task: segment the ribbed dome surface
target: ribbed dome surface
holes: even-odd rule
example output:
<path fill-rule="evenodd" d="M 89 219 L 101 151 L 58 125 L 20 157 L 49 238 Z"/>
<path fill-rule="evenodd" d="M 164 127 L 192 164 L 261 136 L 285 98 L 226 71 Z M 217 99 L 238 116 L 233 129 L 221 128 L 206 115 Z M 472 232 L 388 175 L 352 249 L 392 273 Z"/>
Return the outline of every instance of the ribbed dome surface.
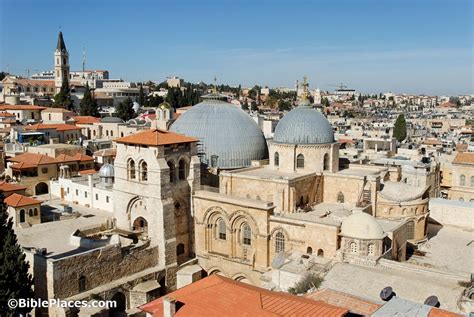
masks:
<path fill-rule="evenodd" d="M 341 227 L 341 235 L 348 237 L 359 239 L 384 239 L 384 232 L 380 224 L 376 221 L 374 217 L 364 212 L 360 212 L 355 212 L 345 219 L 343 221 Z"/>
<path fill-rule="evenodd" d="M 278 143 L 299 144 L 317 144 L 334 143 L 334 134 L 331 126 L 327 119 L 318 111 L 304 104 L 300 104 L 299 106 L 292 110 L 281 119 L 275 130 L 273 141 Z"/>
<path fill-rule="evenodd" d="M 110 164 L 105 164 L 100 168 L 99 172 L 99 176 L 102 177 L 108 178 L 110 177 L 114 177 L 114 166 Z"/>
<path fill-rule="evenodd" d="M 251 165 L 251 160 L 260 160 L 268 158 L 268 151 L 266 141 L 262 132 L 255 122 L 243 111 L 234 105 L 220 100 L 212 99 L 205 99 L 204 101 L 194 106 L 182 114 L 171 127 L 171 131 L 194 137 L 199 139 L 198 150 L 201 154 L 202 161 L 211 166 L 211 155 L 218 155 L 217 167 L 225 169 L 246 167 Z"/>

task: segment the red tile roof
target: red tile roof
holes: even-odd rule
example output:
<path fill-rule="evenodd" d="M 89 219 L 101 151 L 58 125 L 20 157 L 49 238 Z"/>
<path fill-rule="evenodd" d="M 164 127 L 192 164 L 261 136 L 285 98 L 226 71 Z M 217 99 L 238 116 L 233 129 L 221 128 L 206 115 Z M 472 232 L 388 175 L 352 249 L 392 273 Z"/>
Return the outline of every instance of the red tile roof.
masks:
<path fill-rule="evenodd" d="M 47 108 L 45 107 L 33 105 L 1 105 L 0 108 L 0 110 L 42 110 Z"/>
<path fill-rule="evenodd" d="M 32 130 L 36 131 L 41 130 L 53 129 L 57 131 L 62 131 L 77 130 L 81 130 L 81 127 L 78 127 L 74 125 L 66 124 L 47 124 L 37 123 L 39 124 L 30 125 L 25 127 L 26 130 Z"/>
<path fill-rule="evenodd" d="M 7 197 L 4 201 L 8 206 L 15 207 L 20 207 L 32 205 L 40 204 L 43 202 L 42 201 L 28 197 L 15 193 L 13 193 L 13 194 Z"/>
<path fill-rule="evenodd" d="M 28 187 L 19 184 L 2 182 L 0 184 L 0 191 L 7 192 L 20 190 L 24 190 Z"/>
<path fill-rule="evenodd" d="M 13 81 L 18 83 L 22 85 L 29 85 L 36 86 L 34 85 L 43 86 L 49 86 L 54 87 L 55 85 L 55 81 L 53 80 L 41 80 L 21 78 L 15 78 L 17 79 L 13 79 Z"/>
<path fill-rule="evenodd" d="M 81 153 L 77 153 L 71 157 L 78 161 L 84 162 L 85 161 L 94 161 L 94 158 L 90 156 L 89 156 Z"/>
<path fill-rule="evenodd" d="M 16 117 L 15 115 L 6 111 L 0 111 L 0 117 Z"/>
<path fill-rule="evenodd" d="M 177 311 L 175 316 L 203 316 L 207 317 L 212 316 L 329 316 L 344 316 L 348 311 L 347 309 L 334 306 L 320 301 L 314 300 L 279 292 L 275 292 L 239 282 L 217 275 L 212 275 L 171 293 L 165 296 L 173 298 L 183 304 Z M 163 297 L 139 307 L 144 311 L 160 317 L 163 316 Z"/>
<path fill-rule="evenodd" d="M 100 123 L 102 119 L 91 116 L 75 116 L 71 118 L 73 118 L 76 124 L 87 124 Z"/>
<path fill-rule="evenodd" d="M 307 298 L 315 300 L 319 300 L 329 304 L 348 309 L 352 313 L 362 315 L 370 315 L 382 306 L 382 305 L 376 303 L 362 298 L 345 293 L 337 291 L 330 289 L 321 289 L 323 290 L 318 290 L 305 296 Z"/>
<path fill-rule="evenodd" d="M 59 163 L 73 162 L 77 161 L 74 157 L 64 154 L 59 154 L 61 155 L 57 155 L 55 159 Z"/>
<path fill-rule="evenodd" d="M 174 144 L 183 143 L 189 143 L 196 142 L 199 140 L 194 138 L 168 131 L 161 130 L 157 129 L 151 129 L 128 136 L 116 139 L 115 142 L 119 143 L 130 144 L 145 145 L 154 146 Z"/>
<path fill-rule="evenodd" d="M 459 164 L 474 164 L 474 152 L 459 152 L 454 159 L 452 163 Z"/>
<path fill-rule="evenodd" d="M 461 317 L 462 315 L 451 312 L 437 308 L 432 308 L 429 313 L 428 316 L 429 317 Z"/>
<path fill-rule="evenodd" d="M 437 139 L 431 138 L 430 139 L 426 139 L 423 143 L 423 144 L 428 145 L 439 145 L 443 144 Z"/>
<path fill-rule="evenodd" d="M 43 154 L 39 154 L 26 152 L 26 153 L 21 154 L 16 156 L 9 159 L 8 160 L 12 162 L 22 163 L 26 163 L 35 166 L 49 164 L 54 164 L 58 162 L 53 158 Z"/>
<path fill-rule="evenodd" d="M 12 170 L 13 169 L 26 169 L 35 168 L 39 166 L 37 165 L 26 162 L 21 162 L 11 165 Z"/>

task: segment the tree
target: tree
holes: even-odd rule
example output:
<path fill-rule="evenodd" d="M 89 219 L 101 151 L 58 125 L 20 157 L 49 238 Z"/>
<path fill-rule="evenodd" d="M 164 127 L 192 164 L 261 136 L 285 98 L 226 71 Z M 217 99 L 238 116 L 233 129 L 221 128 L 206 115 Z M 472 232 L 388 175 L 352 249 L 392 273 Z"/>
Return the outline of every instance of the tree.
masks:
<path fill-rule="evenodd" d="M 9 218 L 4 200 L 3 193 L 0 193 L 0 246 L 1 250 L 0 255 L 0 311 L 4 313 L 8 316 L 12 316 L 20 314 L 25 316 L 32 308 L 22 308 L 10 309 L 8 306 L 8 300 L 13 299 L 26 299 L 33 298 L 34 294 L 32 289 L 33 281 L 31 274 L 28 273 L 29 265 L 25 260 L 25 255 L 17 241 L 16 235 L 13 229 L 13 223 L 12 218 Z"/>
<path fill-rule="evenodd" d="M 127 121 L 131 119 L 135 116 L 135 112 L 133 108 L 133 100 L 129 97 L 128 97 L 117 105 L 116 108 L 116 116 L 120 118 L 125 121 Z"/>
<path fill-rule="evenodd" d="M 285 100 L 280 100 L 278 104 L 279 111 L 287 111 L 291 110 L 291 103 L 289 101 Z"/>
<path fill-rule="evenodd" d="M 59 92 L 54 96 L 54 100 L 53 107 L 62 108 L 72 110 L 73 103 L 71 97 L 68 79 L 64 78 Z"/>
<path fill-rule="evenodd" d="M 404 115 L 402 114 L 400 114 L 397 118 L 394 126 L 393 135 L 396 139 L 400 142 L 406 139 L 407 135 L 406 121 Z"/>
<path fill-rule="evenodd" d="M 251 111 L 257 111 L 258 109 L 257 105 L 255 101 L 252 101 L 251 104 Z"/>
<path fill-rule="evenodd" d="M 144 106 L 145 104 L 145 98 L 143 89 L 143 85 L 141 83 L 140 85 L 138 100 L 138 104 L 139 102 L 140 106 Z"/>
<path fill-rule="evenodd" d="M 90 89 L 88 83 L 86 83 L 86 89 L 83 97 L 80 103 L 80 115 L 83 116 L 91 116 L 98 117 L 99 115 L 99 111 L 98 106 L 96 101 L 93 97 Z"/>
<path fill-rule="evenodd" d="M 323 278 L 318 275 L 314 273 L 308 273 L 304 275 L 302 279 L 297 282 L 294 287 L 290 287 L 288 290 L 289 293 L 295 295 L 304 294 L 308 291 L 312 289 L 318 289 L 322 283 L 323 282 Z"/>
<path fill-rule="evenodd" d="M 243 111 L 244 110 L 246 111 L 249 110 L 249 106 L 247 100 L 245 100 L 241 107 Z"/>
<path fill-rule="evenodd" d="M 265 106 L 270 108 L 272 109 L 276 108 L 277 104 L 278 104 L 278 100 L 274 97 L 273 96 L 269 96 L 266 98 L 265 105 Z"/>

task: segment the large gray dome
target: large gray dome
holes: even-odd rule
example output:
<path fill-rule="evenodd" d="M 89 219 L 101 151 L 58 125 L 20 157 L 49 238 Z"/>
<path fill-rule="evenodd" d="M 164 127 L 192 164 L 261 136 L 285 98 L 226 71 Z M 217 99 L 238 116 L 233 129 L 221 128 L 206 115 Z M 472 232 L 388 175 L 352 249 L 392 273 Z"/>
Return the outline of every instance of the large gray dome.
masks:
<path fill-rule="evenodd" d="M 99 172 L 99 175 L 102 179 L 102 177 L 109 178 L 113 178 L 114 176 L 114 166 L 110 164 L 105 164 L 100 168 Z"/>
<path fill-rule="evenodd" d="M 273 141 L 278 143 L 299 144 L 317 144 L 334 143 L 334 134 L 331 126 L 327 119 L 318 111 L 301 102 L 299 106 L 292 110 L 282 118 L 275 129 Z"/>
<path fill-rule="evenodd" d="M 210 98 L 206 98 L 205 100 L 183 113 L 175 122 L 171 127 L 171 131 L 195 137 L 199 139 L 198 150 L 201 156 L 201 161 L 206 164 L 211 165 L 211 156 L 218 155 L 217 167 L 224 169 L 228 169 L 246 167 L 251 165 L 251 160 L 260 160 L 268 158 L 268 151 L 266 141 L 262 132 L 255 122 L 243 111 L 234 105 L 224 101 Z"/>

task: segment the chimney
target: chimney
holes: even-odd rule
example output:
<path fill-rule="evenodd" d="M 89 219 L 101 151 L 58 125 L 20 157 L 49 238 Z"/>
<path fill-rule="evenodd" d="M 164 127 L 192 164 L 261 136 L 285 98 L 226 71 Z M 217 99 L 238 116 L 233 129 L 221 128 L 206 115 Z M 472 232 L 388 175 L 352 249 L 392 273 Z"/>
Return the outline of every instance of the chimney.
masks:
<path fill-rule="evenodd" d="M 163 302 L 163 317 L 171 317 L 175 315 L 176 311 L 176 299 L 175 299 L 171 297 L 164 297 Z"/>

